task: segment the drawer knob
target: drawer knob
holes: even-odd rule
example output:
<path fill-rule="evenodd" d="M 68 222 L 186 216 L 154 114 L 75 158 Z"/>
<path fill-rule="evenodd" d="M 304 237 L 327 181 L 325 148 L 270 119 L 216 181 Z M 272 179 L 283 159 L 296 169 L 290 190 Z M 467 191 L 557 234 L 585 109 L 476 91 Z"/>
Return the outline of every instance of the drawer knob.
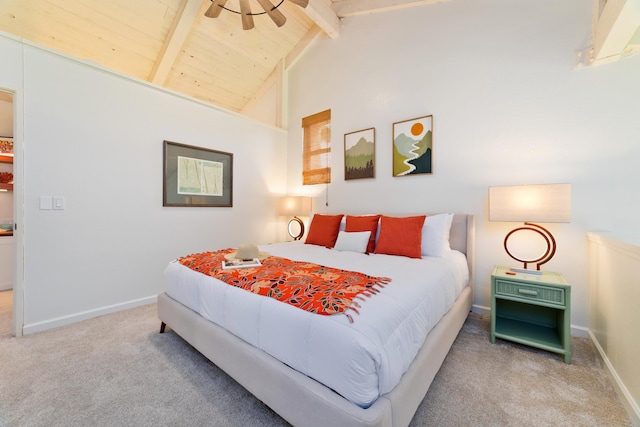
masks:
<path fill-rule="evenodd" d="M 518 289 L 518 291 L 520 294 L 532 296 L 537 296 L 538 294 L 538 292 L 533 290 L 523 289 Z"/>

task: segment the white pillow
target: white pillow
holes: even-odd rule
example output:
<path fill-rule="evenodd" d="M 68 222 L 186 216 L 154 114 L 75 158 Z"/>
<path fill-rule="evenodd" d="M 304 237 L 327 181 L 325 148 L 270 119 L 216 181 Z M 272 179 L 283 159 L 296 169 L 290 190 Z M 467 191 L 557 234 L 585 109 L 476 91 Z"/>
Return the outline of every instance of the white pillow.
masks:
<path fill-rule="evenodd" d="M 439 215 L 427 216 L 424 223 L 422 231 L 422 238 L 421 251 L 423 256 L 441 257 L 451 250 L 450 247 L 449 240 L 450 230 L 454 214 L 437 214 Z"/>
<path fill-rule="evenodd" d="M 337 238 L 335 245 L 333 249 L 340 251 L 346 251 L 362 253 L 366 252 L 367 247 L 371 233 L 370 231 L 356 232 L 350 232 L 340 231 Z"/>

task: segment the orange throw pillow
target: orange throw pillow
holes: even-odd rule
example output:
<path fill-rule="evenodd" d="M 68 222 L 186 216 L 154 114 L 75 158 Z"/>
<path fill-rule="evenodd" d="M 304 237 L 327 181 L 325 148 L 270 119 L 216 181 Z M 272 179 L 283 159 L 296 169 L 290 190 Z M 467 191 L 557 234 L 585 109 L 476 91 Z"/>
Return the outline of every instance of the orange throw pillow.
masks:
<path fill-rule="evenodd" d="M 330 248 L 333 248 L 337 239 L 341 220 L 344 215 L 325 215 L 315 214 L 312 219 L 307 237 L 305 241 L 306 244 L 311 244 L 323 246 Z"/>
<path fill-rule="evenodd" d="M 380 215 L 352 216 L 346 215 L 346 221 L 345 232 L 354 232 L 371 231 L 371 233 L 367 247 L 366 252 L 370 254 L 374 252 L 375 243 Z"/>
<path fill-rule="evenodd" d="M 426 216 L 422 216 L 404 217 L 400 218 L 396 217 L 388 217 L 383 215 L 380 219 L 380 235 L 375 250 L 375 254 L 382 254 L 406 256 L 413 258 L 421 258 L 422 229 Z"/>

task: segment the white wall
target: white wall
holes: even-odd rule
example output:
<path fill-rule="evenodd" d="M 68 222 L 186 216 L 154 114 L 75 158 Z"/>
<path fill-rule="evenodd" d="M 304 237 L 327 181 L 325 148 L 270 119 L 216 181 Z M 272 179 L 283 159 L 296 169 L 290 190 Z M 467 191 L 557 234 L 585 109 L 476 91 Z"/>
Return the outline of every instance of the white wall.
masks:
<path fill-rule="evenodd" d="M 14 38 L 0 37 L 0 53 L 7 64 L 21 64 L 24 54 L 24 68 L 0 77 L 0 87 L 20 90 L 24 95 L 24 141 L 15 141 L 24 149 L 24 220 L 19 225 L 24 231 L 24 314 L 25 332 L 32 332 L 151 299 L 164 287 L 163 270 L 171 259 L 183 254 L 234 246 L 245 241 L 265 242 L 273 240 L 276 233 L 274 209 L 275 198 L 286 190 L 286 133 L 238 116 L 71 59 Z M 163 139 L 234 153 L 233 208 L 187 208 L 162 206 Z M 66 210 L 39 210 L 39 196 L 64 196 L 66 201 Z"/>
<path fill-rule="evenodd" d="M 593 4 L 583 0 L 453 0 L 441 3 L 345 19 L 339 39 L 318 41 L 290 71 L 289 91 L 288 192 L 317 194 L 315 210 L 388 212 L 451 211 L 471 213 L 477 215 L 476 306 L 490 307 L 490 272 L 495 263 L 514 265 L 502 249 L 503 236 L 517 224 L 488 222 L 487 195 L 490 185 L 549 183 L 572 183 L 572 223 L 548 225 L 558 241 L 557 256 L 544 267 L 562 272 L 573 287 L 572 324 L 578 327 L 589 327 L 586 231 L 604 230 L 626 236 L 640 236 L 640 199 L 638 195 L 640 144 L 640 83 L 640 55 L 604 66 L 574 70 L 574 53 L 590 45 Z M 395 178 L 391 176 L 392 123 L 428 114 L 434 115 L 434 174 Z M 329 208 L 324 208 L 325 186 L 301 186 L 302 117 L 332 108 L 332 183 L 329 189 Z M 344 181 L 343 134 L 368 127 L 376 127 L 376 179 Z"/>

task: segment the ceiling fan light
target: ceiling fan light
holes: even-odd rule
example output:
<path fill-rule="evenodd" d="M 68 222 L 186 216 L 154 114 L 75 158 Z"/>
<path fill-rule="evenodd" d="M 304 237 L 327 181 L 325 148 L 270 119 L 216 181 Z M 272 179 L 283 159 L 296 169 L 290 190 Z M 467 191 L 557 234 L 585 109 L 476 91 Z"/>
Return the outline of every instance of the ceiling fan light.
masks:
<path fill-rule="evenodd" d="M 280 27 L 284 25 L 286 21 L 286 17 L 278 10 L 278 6 L 273 5 L 270 0 L 256 0 L 264 10 L 270 17 L 277 26 Z"/>
<path fill-rule="evenodd" d="M 219 16 L 227 1 L 228 0 L 213 0 L 212 3 L 205 13 L 205 16 L 211 18 L 215 18 Z"/>
<path fill-rule="evenodd" d="M 253 19 L 254 15 L 268 14 L 271 19 L 278 27 L 282 27 L 286 22 L 286 16 L 278 9 L 285 0 L 281 0 L 275 5 L 269 0 L 256 0 L 264 11 L 262 12 L 252 13 L 249 0 L 238 0 L 240 11 L 234 10 L 225 6 L 228 0 L 211 0 L 212 3 L 205 13 L 206 17 L 214 18 L 218 17 L 223 9 L 241 15 L 242 26 L 245 31 L 255 27 Z M 308 4 L 309 0 L 288 0 L 304 9 Z"/>
<path fill-rule="evenodd" d="M 308 6 L 309 0 L 289 0 L 293 3 L 300 7 L 305 8 Z"/>
<path fill-rule="evenodd" d="M 248 30 L 254 28 L 253 14 L 252 16 L 251 11 L 249 0 L 239 0 L 241 13 L 242 25 L 244 30 Z"/>

